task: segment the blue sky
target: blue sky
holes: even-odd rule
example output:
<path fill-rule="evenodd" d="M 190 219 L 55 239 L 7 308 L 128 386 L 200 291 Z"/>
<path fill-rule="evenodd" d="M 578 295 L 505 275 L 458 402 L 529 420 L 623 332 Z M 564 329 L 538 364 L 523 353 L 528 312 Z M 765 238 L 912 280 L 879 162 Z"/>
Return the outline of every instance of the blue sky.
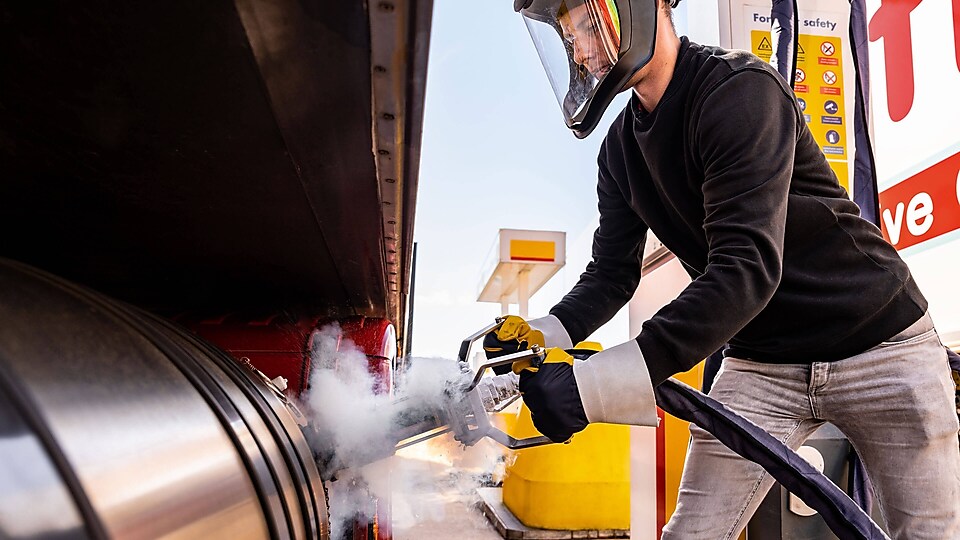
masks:
<path fill-rule="evenodd" d="M 420 356 L 453 356 L 462 338 L 488 323 L 501 312 L 498 304 L 476 303 L 481 266 L 500 228 L 543 229 L 567 232 L 568 265 L 530 301 L 530 317 L 542 316 L 575 283 L 589 256 L 589 243 L 596 221 L 596 156 L 604 132 L 628 96 L 622 94 L 608 111 L 600 127 L 586 140 L 577 140 L 564 125 L 560 111 L 521 18 L 513 12 L 511 0 L 466 3 L 458 0 L 436 0 L 433 18 L 415 232 L 418 249 L 413 354 Z M 625 321 L 607 341 L 627 339 Z"/>

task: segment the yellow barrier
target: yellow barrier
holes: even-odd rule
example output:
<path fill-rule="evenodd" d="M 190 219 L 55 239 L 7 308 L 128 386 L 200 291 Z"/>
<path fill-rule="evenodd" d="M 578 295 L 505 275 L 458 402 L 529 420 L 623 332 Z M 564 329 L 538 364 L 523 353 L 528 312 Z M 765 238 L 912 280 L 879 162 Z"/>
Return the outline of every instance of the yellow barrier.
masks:
<path fill-rule="evenodd" d="M 566 530 L 597 529 L 630 529 L 629 446 L 629 427 L 596 423 L 575 435 L 571 443 L 548 445 L 515 452 L 513 464 L 508 464 L 503 482 L 503 502 L 518 519 L 529 527 Z M 522 406 L 510 431 L 515 437 L 527 437 L 539 434 L 533 426 L 527 406 Z"/>
<path fill-rule="evenodd" d="M 546 529 L 577 530 L 630 529 L 630 471 L 629 466 L 630 436 L 628 427 L 595 423 L 576 435 L 569 444 L 557 444 L 523 450 L 508 456 L 503 483 L 503 503 L 526 526 Z M 665 522 L 675 510 L 679 484 L 689 439 L 687 423 L 667 415 L 658 430 L 658 438 L 664 446 L 659 457 L 658 504 L 658 521 Z M 496 422 L 501 429 L 518 438 L 538 435 L 526 406 L 521 406 L 517 411 L 498 414 Z M 698 388 L 702 380 L 703 362 L 687 372 L 675 377 Z M 656 469 L 649 473 L 657 476 Z"/>
<path fill-rule="evenodd" d="M 628 426 L 595 424 L 576 434 L 568 444 L 555 444 L 518 451 L 509 456 L 503 482 L 502 498 L 505 505 L 520 521 L 529 527 L 545 529 L 580 530 L 630 529 L 630 476 L 629 463 L 630 435 Z M 528 407 L 523 404 L 515 414 L 504 413 L 499 416 L 500 428 L 518 438 L 540 435 L 533 425 Z M 601 350 L 600 344 L 582 341 L 576 348 L 597 351 Z"/>

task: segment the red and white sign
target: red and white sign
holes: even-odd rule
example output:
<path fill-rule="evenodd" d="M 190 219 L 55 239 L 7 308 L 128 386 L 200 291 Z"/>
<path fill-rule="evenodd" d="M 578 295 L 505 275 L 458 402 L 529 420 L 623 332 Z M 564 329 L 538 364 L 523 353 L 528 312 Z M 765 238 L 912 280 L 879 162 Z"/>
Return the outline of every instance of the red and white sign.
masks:
<path fill-rule="evenodd" d="M 881 193 L 879 197 L 883 236 L 898 249 L 903 249 L 954 231 L 960 229 L 960 152 L 951 156 L 912 176 Z"/>
<path fill-rule="evenodd" d="M 954 127 L 960 124 L 960 22 L 960 0 L 867 0 L 870 49 L 874 144 L 884 231 L 895 246 L 900 249 L 920 243 L 955 229 L 960 216 L 957 199 L 957 133 Z M 930 162 L 935 164 L 904 179 L 904 171 L 916 171 Z"/>
<path fill-rule="evenodd" d="M 884 40 L 884 60 L 885 64 L 887 101 L 890 117 L 893 121 L 900 121 L 910 113 L 913 105 L 916 81 L 915 56 L 927 54 L 923 49 L 915 50 L 913 36 L 915 32 L 927 30 L 918 19 L 922 17 L 923 10 L 913 13 L 924 0 L 882 0 L 880 5 L 869 20 L 869 39 L 873 41 Z M 955 63 L 954 67 L 960 71 L 960 0 L 953 0 L 952 10 Z M 927 2 L 931 6 L 937 3 L 945 20 L 950 21 L 949 5 L 945 2 Z"/>
<path fill-rule="evenodd" d="M 929 309 L 944 343 L 960 347 L 960 287 L 957 282 L 956 265 L 960 258 L 960 211 L 957 188 L 960 165 L 960 141 L 956 127 L 960 123 L 960 0 L 866 0 L 869 39 L 870 77 L 874 151 L 879 182 L 882 226 L 887 237 L 898 249 L 911 248 L 901 253 L 929 303 Z"/>

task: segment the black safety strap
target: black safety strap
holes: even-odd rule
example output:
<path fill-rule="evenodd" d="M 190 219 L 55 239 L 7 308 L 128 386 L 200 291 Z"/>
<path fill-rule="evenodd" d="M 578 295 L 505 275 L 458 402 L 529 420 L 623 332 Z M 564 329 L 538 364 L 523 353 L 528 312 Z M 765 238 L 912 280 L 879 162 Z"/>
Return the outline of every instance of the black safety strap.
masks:
<path fill-rule="evenodd" d="M 951 349 L 946 348 L 947 355 L 948 357 L 948 361 L 953 371 L 960 372 L 960 355 Z"/>
<path fill-rule="evenodd" d="M 850 0 L 851 11 L 849 27 L 849 34 L 856 77 L 854 126 L 855 136 L 855 151 L 852 197 L 860 208 L 862 217 L 880 227 L 877 176 L 873 150 L 869 131 L 870 89 L 869 78 L 868 31 L 865 0 Z"/>
<path fill-rule="evenodd" d="M 884 533 L 856 503 L 826 477 L 795 452 L 774 437 L 751 422 L 731 411 L 717 401 L 674 379 L 669 379 L 655 389 L 658 406 L 666 412 L 680 419 L 693 423 L 714 436 L 722 443 L 739 455 L 762 466 L 770 475 L 820 514 L 833 533 L 841 539 L 889 539 Z"/>
<path fill-rule="evenodd" d="M 949 348 L 945 347 L 955 386 L 955 396 L 958 418 L 960 418 L 960 356 L 956 352 Z"/>
<path fill-rule="evenodd" d="M 793 87 L 796 73 L 797 53 L 799 47 L 797 27 L 798 15 L 797 4 L 795 0 L 773 0 L 771 8 L 771 43 L 773 51 L 770 62 L 787 82 Z"/>

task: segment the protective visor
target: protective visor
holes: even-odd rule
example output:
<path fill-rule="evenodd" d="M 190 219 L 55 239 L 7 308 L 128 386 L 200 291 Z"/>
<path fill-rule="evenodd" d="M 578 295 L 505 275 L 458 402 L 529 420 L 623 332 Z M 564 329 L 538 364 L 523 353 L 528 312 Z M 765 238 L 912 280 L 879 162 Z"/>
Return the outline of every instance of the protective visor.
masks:
<path fill-rule="evenodd" d="M 531 36 L 563 114 L 567 126 L 580 138 L 586 137 L 596 126 L 605 109 L 633 74 L 648 62 L 653 52 L 656 29 L 657 0 L 515 0 L 515 9 L 520 12 Z"/>

